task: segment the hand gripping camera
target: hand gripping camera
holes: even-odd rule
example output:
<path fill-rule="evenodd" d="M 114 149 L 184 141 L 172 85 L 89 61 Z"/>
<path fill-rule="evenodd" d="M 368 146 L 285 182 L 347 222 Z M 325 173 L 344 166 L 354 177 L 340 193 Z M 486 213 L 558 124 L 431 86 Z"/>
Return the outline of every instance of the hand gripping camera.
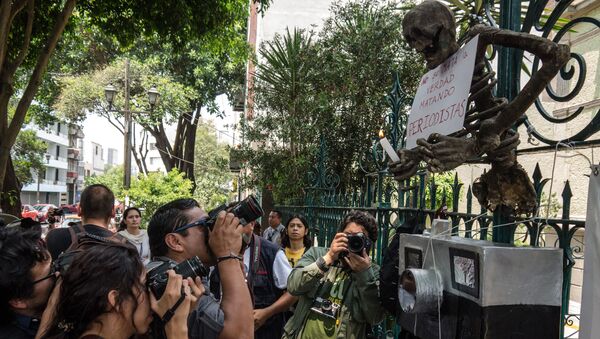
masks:
<path fill-rule="evenodd" d="M 197 276 L 206 277 L 209 273 L 209 268 L 203 265 L 199 258 L 197 256 L 176 264 L 170 261 L 165 261 L 160 263 L 154 267 L 148 266 L 149 269 L 146 276 L 147 277 L 146 284 L 158 300 L 163 295 L 167 285 L 168 279 L 167 271 L 173 269 L 178 274 L 182 275 L 184 279 L 190 277 L 194 280 Z"/>
<path fill-rule="evenodd" d="M 372 243 L 370 239 L 364 233 L 360 232 L 358 233 L 348 233 L 346 234 L 348 242 L 348 252 L 344 252 L 340 253 L 340 259 L 347 256 L 349 252 L 362 256 L 363 248 L 368 253 L 370 250 Z"/>

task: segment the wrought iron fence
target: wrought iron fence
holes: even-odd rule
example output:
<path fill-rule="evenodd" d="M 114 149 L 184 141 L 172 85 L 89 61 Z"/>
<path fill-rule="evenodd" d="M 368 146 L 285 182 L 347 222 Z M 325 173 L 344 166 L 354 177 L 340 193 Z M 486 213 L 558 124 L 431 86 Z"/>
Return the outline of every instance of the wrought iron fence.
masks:
<path fill-rule="evenodd" d="M 494 223 L 494 216 L 474 202 L 470 184 L 467 188 L 465 210 L 459 211 L 462 184 L 456 174 L 451 192 L 438 191 L 435 177 L 427 178 L 426 172 L 421 172 L 414 178 L 402 184 L 391 180 L 385 171 L 373 176 L 365 176 L 363 187 L 351 192 L 337 192 L 332 188 L 317 187 L 310 190 L 301 204 L 281 206 L 275 207 L 283 212 L 284 221 L 295 213 L 304 215 L 309 225 L 310 231 L 319 246 L 328 246 L 334 236 L 343 216 L 351 210 L 362 210 L 374 215 L 378 223 L 378 241 L 372 249 L 371 256 L 376 263 L 381 264 L 382 256 L 397 228 L 410 217 L 417 217 L 417 225 L 427 226 L 433 218 L 437 208 L 435 196 L 441 196 L 441 201 L 445 204 L 448 195 L 453 196 L 452 205 L 448 207 L 448 218 L 452 226 L 453 235 L 476 239 L 497 241 L 500 236 L 499 229 L 508 229 L 511 236 L 510 242 L 518 246 L 559 247 L 564 250 L 562 308 L 562 314 L 565 325 L 574 325 L 573 319 L 579 319 L 579 314 L 569 313 L 571 278 L 576 259 L 583 259 L 583 249 L 582 242 L 574 237 L 576 232 L 585 226 L 584 220 L 570 220 L 570 210 L 572 194 L 569 182 L 566 183 L 561 196 L 562 214 L 560 218 L 532 217 L 516 217 L 503 224 Z M 537 164 L 533 176 L 539 206 L 542 191 L 548 180 L 543 178 Z M 388 334 L 394 333 L 393 327 L 388 327 Z M 573 336 L 575 331 L 565 338 Z"/>
<path fill-rule="evenodd" d="M 367 211 L 376 217 L 379 229 L 378 241 L 371 254 L 376 263 L 380 263 L 384 252 L 397 227 L 410 217 L 416 217 L 418 224 L 425 226 L 432 220 L 438 206 L 437 201 L 449 202 L 448 217 L 452 226 L 453 235 L 525 246 L 558 247 L 563 250 L 562 318 L 565 326 L 572 326 L 580 315 L 570 310 L 570 299 L 572 275 L 576 260 L 583 260 L 583 243 L 575 233 L 584 231 L 585 221 L 571 219 L 570 211 L 572 194 L 569 182 L 565 184 L 561 197 L 562 215 L 558 217 L 547 217 L 544 213 L 531 217 L 506 217 L 507 213 L 490 213 L 474 201 L 470 182 L 466 188 L 466 195 L 460 194 L 464 186 L 455 175 L 450 191 L 440 190 L 434 177 L 428 178 L 424 170 L 415 177 L 399 184 L 388 176 L 384 152 L 374 138 L 373 147 L 368 150 L 359 164 L 365 174 L 362 187 L 351 191 L 341 192 L 337 190 L 338 177 L 327 168 L 326 147 L 322 141 L 315 166 L 309 177 L 311 181 L 305 197 L 295 205 L 277 206 L 283 213 L 285 218 L 297 213 L 304 215 L 319 246 L 328 246 L 343 216 L 352 209 Z M 498 26 L 491 14 L 491 8 L 497 4 L 500 10 L 499 23 L 502 28 L 528 33 L 535 31 L 558 42 L 577 25 L 585 24 L 600 28 L 600 21 L 594 18 L 576 18 L 557 30 L 555 26 L 573 0 L 558 1 L 549 12 L 544 12 L 549 0 L 524 1 L 528 5 L 521 8 L 522 2 L 507 0 L 485 0 L 484 5 L 485 15 L 476 21 Z M 600 144 L 600 139 L 592 140 L 592 136 L 600 130 L 600 110 L 584 128 L 564 140 L 554 140 L 538 131 L 532 119 L 526 115 L 515 127 L 524 126 L 529 136 L 528 142 L 535 146 L 517 150 L 518 155 L 569 148 L 588 147 Z M 397 75 L 393 86 L 386 99 L 390 107 L 382 133 L 388 136 L 392 145 L 396 149 L 404 147 L 408 109 L 413 99 L 402 90 Z M 512 100 L 520 89 L 520 73 L 524 58 L 523 51 L 500 48 L 491 54 L 498 58 L 498 83 L 494 93 Z M 575 84 L 569 93 L 559 95 L 550 85 L 545 89 L 548 96 L 556 102 L 568 102 L 579 95 L 586 77 L 587 70 L 585 57 L 573 51 L 570 56 L 574 62 L 560 70 L 560 78 L 567 81 L 574 80 Z M 555 124 L 566 124 L 582 113 L 584 106 L 580 107 L 564 118 L 554 118 L 544 108 L 539 98 L 534 105 L 537 112 L 545 121 Z M 539 207 L 542 199 L 542 190 L 551 179 L 543 177 L 538 164 L 532 175 Z M 540 61 L 535 57 L 529 71 L 536 73 Z M 579 330 L 568 333 L 561 332 L 561 338 L 574 338 Z M 461 197 L 466 200 L 463 211 L 459 211 Z M 547 197 L 549 204 L 552 197 Z"/>

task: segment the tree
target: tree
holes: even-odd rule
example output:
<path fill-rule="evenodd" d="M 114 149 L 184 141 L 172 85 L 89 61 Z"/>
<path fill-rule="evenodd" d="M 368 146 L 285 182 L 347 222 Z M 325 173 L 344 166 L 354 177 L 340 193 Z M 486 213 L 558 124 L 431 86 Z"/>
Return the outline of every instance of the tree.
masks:
<path fill-rule="evenodd" d="M 257 187 L 272 186 L 275 200 L 281 203 L 299 196 L 307 185 L 306 174 L 314 161 L 315 153 L 319 146 L 319 137 L 323 136 L 329 149 L 328 156 L 329 164 L 340 179 L 339 189 L 348 190 L 360 184 L 361 173 L 358 164 L 359 159 L 371 145 L 372 139 L 383 125 L 388 108 L 384 97 L 392 85 L 394 73 L 398 72 L 405 92 L 411 93 L 416 90 L 419 78 L 425 69 L 421 58 L 409 49 L 402 39 L 402 16 L 394 4 L 377 1 L 356 0 L 349 2 L 337 2 L 332 5 L 330 18 L 326 19 L 318 38 L 313 41 L 312 34 L 299 31 L 289 32 L 260 47 L 259 52 L 261 64 L 257 66 L 257 82 L 255 88 L 256 111 L 255 119 L 244 126 L 247 143 L 237 154 L 251 171 L 245 185 Z"/>
<path fill-rule="evenodd" d="M 111 167 L 104 175 L 93 175 L 87 178 L 85 183 L 86 185 L 97 184 L 101 184 L 105 185 L 113 191 L 117 200 L 124 202 L 127 196 L 131 204 L 144 209 L 143 218 L 144 224 L 149 220 L 151 216 L 158 207 L 166 203 L 179 198 L 185 198 L 190 197 L 192 182 L 181 173 L 175 169 L 166 174 L 158 172 L 154 172 L 150 173 L 146 176 L 142 176 L 133 179 L 129 190 L 124 190 L 122 181 L 123 173 L 123 166 Z"/>
<path fill-rule="evenodd" d="M 101 184 L 107 186 L 114 194 L 117 199 L 123 201 L 126 194 L 123 188 L 123 176 L 124 172 L 122 164 L 121 166 L 115 166 L 108 169 L 104 174 L 100 175 L 94 174 L 85 178 L 85 186 L 96 184 Z"/>
<path fill-rule="evenodd" d="M 0 136 L 0 190 L 2 199 L 10 195 L 6 187 L 15 187 L 14 176 L 7 172 L 12 172 L 12 164 L 9 153 L 18 135 L 30 106 L 40 87 L 51 57 L 75 10 L 76 0 L 48 0 L 36 2 L 32 0 L 1 1 L 0 8 Z M 80 3 L 73 21 L 84 20 L 116 39 L 124 46 L 130 45 L 141 35 L 156 34 L 178 47 L 183 46 L 190 39 L 210 36 L 223 29 L 227 29 L 247 16 L 247 0 L 216 1 L 212 0 L 180 1 L 173 5 L 166 6 L 161 2 L 150 2 L 139 0 L 124 0 L 122 1 L 88 1 Z M 268 0 L 261 0 L 261 6 L 268 6 Z"/>
<path fill-rule="evenodd" d="M 146 223 L 157 208 L 173 200 L 181 198 L 189 198 L 193 185 L 192 181 L 186 178 L 184 174 L 175 169 L 165 174 L 158 172 L 152 172 L 133 181 L 130 189 L 126 192 L 134 205 L 145 208 L 143 219 Z"/>
<path fill-rule="evenodd" d="M 130 98 L 133 121 L 145 128 L 139 141 L 133 134 L 132 143 L 132 154 L 141 173 L 147 174 L 146 156 L 148 151 L 148 134 L 157 131 L 164 133 L 165 125 L 174 123 L 188 109 L 193 93 L 192 89 L 174 81 L 170 76 L 160 74 L 160 71 L 149 65 L 132 60 L 130 66 Z M 119 59 L 103 69 L 78 75 L 62 77 L 60 95 L 55 104 L 56 111 L 69 120 L 76 122 L 83 121 L 89 112 L 97 114 L 107 119 L 120 133 L 124 134 L 123 114 L 124 100 L 124 74 L 125 70 L 124 59 Z M 155 86 L 162 95 L 159 102 L 154 108 L 149 105 L 146 92 L 151 86 Z M 111 108 L 105 101 L 104 88 L 109 84 L 115 85 L 117 92 Z M 174 166 L 166 166 L 167 170 L 171 170 Z"/>
<path fill-rule="evenodd" d="M 208 211 L 221 204 L 228 202 L 231 194 L 230 184 L 232 180 L 232 176 L 229 170 L 229 157 L 228 146 L 218 142 L 215 129 L 211 122 L 201 122 L 198 127 L 196 142 L 194 166 L 196 185 L 194 196 L 203 208 Z"/>
<path fill-rule="evenodd" d="M 200 39 L 189 41 L 185 48 L 181 50 L 176 48 L 172 45 L 150 39 L 141 42 L 136 50 L 136 56 L 141 60 L 150 61 L 155 69 L 161 70 L 178 82 L 190 89 L 187 109 L 180 112 L 176 120 L 176 128 L 175 139 L 171 142 L 167 136 L 164 127 L 159 125 L 150 125 L 144 126 L 157 142 L 156 145 L 166 169 L 177 168 L 193 181 L 195 173 L 193 164 L 196 133 L 198 129 L 201 109 L 205 109 L 209 114 L 220 115 L 216 102 L 217 95 L 226 94 L 230 99 L 242 92 L 245 73 L 245 66 L 249 53 L 245 30 L 240 28 L 246 23 L 239 22 L 239 27 L 223 31 L 217 36 L 213 36 L 210 40 Z"/>
<path fill-rule="evenodd" d="M 26 130 L 19 133 L 16 142 L 11 151 L 11 155 L 17 179 L 21 187 L 34 182 L 34 174 L 39 177 L 42 172 L 45 172 L 45 168 L 44 155 L 47 150 L 47 143 L 37 138 L 35 131 Z"/>

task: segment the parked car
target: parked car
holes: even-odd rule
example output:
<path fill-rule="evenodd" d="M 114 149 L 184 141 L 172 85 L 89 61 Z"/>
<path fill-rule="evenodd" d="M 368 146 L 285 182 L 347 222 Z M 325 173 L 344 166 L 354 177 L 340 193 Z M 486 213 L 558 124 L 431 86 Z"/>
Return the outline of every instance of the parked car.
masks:
<path fill-rule="evenodd" d="M 42 222 L 42 223 L 47 221 L 49 208 L 57 208 L 55 205 L 51 204 L 37 204 L 32 207 L 38 212 L 38 221 Z"/>
<path fill-rule="evenodd" d="M 60 227 L 69 227 L 69 223 L 73 222 L 74 223 L 81 223 L 81 220 L 80 216 L 74 214 L 64 215 L 64 219 Z"/>
<path fill-rule="evenodd" d="M 79 203 L 75 203 L 77 204 L 63 204 L 58 207 L 61 209 L 62 209 L 65 215 L 70 214 L 77 214 L 78 212 L 79 207 Z"/>
<path fill-rule="evenodd" d="M 34 220 L 38 220 L 38 212 L 35 208 L 30 205 L 27 204 L 23 204 L 22 207 L 21 214 L 21 218 L 30 218 Z"/>

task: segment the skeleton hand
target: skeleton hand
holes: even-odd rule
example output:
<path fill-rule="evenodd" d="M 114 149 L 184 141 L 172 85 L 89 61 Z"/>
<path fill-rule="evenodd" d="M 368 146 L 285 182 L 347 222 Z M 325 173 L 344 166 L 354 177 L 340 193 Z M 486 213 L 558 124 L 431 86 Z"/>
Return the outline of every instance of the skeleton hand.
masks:
<path fill-rule="evenodd" d="M 477 141 L 476 148 L 476 155 L 480 155 L 494 150 L 500 146 L 501 142 L 500 135 L 503 131 L 497 131 L 497 127 L 495 123 L 494 119 L 488 119 L 483 121 L 482 122 L 479 131 L 476 137 Z"/>
<path fill-rule="evenodd" d="M 415 174 L 417 170 L 418 165 L 421 160 L 420 154 L 415 150 L 402 149 L 396 152 L 401 160 L 394 162 L 389 163 L 389 170 L 394 176 L 395 180 L 404 180 L 409 178 Z"/>
<path fill-rule="evenodd" d="M 455 168 L 462 164 L 468 159 L 475 155 L 474 151 L 475 140 L 471 138 L 458 138 L 441 135 L 437 133 L 432 133 L 427 140 L 423 139 L 418 139 L 416 144 L 420 145 L 419 152 L 427 164 L 430 171 L 435 173 L 447 171 Z"/>
<path fill-rule="evenodd" d="M 502 138 L 500 145 L 495 149 L 493 151 L 487 152 L 488 159 L 495 163 L 512 163 L 511 159 L 515 157 L 514 151 L 520 143 L 519 135 L 515 130 L 509 129 Z"/>

